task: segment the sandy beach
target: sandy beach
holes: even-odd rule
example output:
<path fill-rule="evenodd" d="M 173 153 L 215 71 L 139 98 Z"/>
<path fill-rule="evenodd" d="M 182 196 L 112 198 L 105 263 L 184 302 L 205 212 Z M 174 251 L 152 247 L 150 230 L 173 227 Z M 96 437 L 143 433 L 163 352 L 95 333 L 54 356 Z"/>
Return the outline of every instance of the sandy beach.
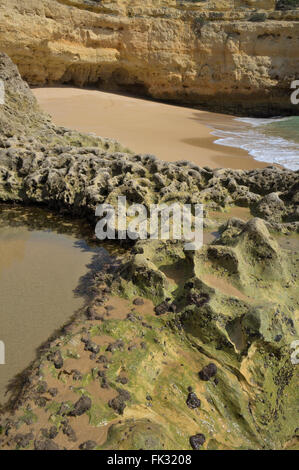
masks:
<path fill-rule="evenodd" d="M 137 153 L 150 153 L 165 161 L 189 160 L 201 166 L 209 166 L 213 168 L 224 167 L 246 169 L 266 167 L 266 164 L 256 161 L 244 150 L 215 144 L 216 137 L 211 134 L 214 126 L 221 129 L 229 129 L 234 121 L 232 117 L 186 107 L 176 106 L 148 100 L 100 91 L 65 87 L 35 88 L 33 92 L 43 110 L 51 115 L 55 124 L 76 129 L 80 131 L 91 132 L 103 137 L 113 138 Z"/>

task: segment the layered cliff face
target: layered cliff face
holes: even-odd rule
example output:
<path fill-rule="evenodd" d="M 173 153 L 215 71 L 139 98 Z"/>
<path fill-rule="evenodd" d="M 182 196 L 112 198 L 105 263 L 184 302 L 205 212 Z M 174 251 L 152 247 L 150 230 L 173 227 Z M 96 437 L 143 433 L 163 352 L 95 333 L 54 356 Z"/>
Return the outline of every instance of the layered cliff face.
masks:
<path fill-rule="evenodd" d="M 244 1 L 220 0 L 202 2 L 169 0 L 25 0 L 0 0 L 0 50 L 7 52 L 18 66 L 23 77 L 32 85 L 43 85 L 55 83 L 73 83 L 80 86 L 93 85 L 107 89 L 124 89 L 159 99 L 164 99 L 204 106 L 220 111 L 243 114 L 268 115 L 280 113 L 297 114 L 299 107 L 290 103 L 290 83 L 299 77 L 298 45 L 299 41 L 299 10 L 275 10 L 275 0 L 258 0 Z"/>

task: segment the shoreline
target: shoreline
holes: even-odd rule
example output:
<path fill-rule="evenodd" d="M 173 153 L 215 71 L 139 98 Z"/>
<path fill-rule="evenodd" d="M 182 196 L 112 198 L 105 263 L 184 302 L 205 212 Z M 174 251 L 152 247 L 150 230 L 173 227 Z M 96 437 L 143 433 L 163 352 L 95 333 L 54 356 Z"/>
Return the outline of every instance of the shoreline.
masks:
<path fill-rule="evenodd" d="M 244 149 L 216 144 L 217 137 L 212 134 L 216 129 L 212 127 L 216 125 L 222 128 L 231 128 L 234 118 L 230 116 L 213 113 L 192 108 L 163 103 L 150 100 L 95 90 L 60 86 L 62 87 L 33 88 L 32 91 L 42 109 L 50 115 L 56 125 L 71 128 L 83 132 L 115 139 L 136 153 L 153 154 L 163 161 L 174 162 L 182 160 L 190 161 L 201 167 L 243 169 L 265 168 L 268 164 L 256 160 Z"/>

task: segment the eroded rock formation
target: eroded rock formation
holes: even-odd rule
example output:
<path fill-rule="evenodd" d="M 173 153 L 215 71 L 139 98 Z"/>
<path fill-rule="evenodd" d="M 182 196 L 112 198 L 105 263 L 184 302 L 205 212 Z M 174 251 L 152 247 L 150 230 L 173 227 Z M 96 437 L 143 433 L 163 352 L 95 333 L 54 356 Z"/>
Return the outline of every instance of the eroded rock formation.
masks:
<path fill-rule="evenodd" d="M 298 449 L 298 366 L 291 361 L 291 343 L 298 338 L 298 278 L 298 173 L 273 167 L 252 171 L 200 168 L 188 162 L 164 163 L 149 155 L 136 155 L 124 151 L 118 143 L 56 127 L 39 111 L 28 87 L 23 84 L 17 70 L 6 56 L 0 54 L 0 79 L 5 79 L 8 96 L 5 106 L 0 108 L 0 201 L 43 205 L 67 214 L 78 215 L 94 222 L 94 208 L 100 201 L 115 204 L 118 195 L 126 195 L 128 200 L 146 204 L 164 202 L 205 202 L 206 212 L 228 210 L 233 205 L 247 206 L 253 217 L 248 221 L 233 217 L 216 226 L 217 237 L 197 251 L 185 252 L 181 240 L 143 240 L 128 248 L 125 256 L 105 261 L 100 270 L 92 273 L 87 305 L 43 346 L 35 362 L 10 385 L 10 402 L 0 415 L 0 449 L 27 449 L 46 450 L 69 449 Z M 29 217 L 30 227 L 38 226 L 39 221 Z M 22 123 L 23 112 L 30 121 Z"/>

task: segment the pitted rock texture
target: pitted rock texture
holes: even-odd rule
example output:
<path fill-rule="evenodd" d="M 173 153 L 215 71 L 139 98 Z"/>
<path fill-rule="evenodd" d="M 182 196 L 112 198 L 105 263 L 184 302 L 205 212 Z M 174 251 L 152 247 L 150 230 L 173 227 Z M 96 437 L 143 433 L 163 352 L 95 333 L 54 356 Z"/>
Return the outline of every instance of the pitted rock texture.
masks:
<path fill-rule="evenodd" d="M 0 0 L 0 50 L 7 53 L 19 67 L 22 77 L 34 86 L 56 83 L 68 83 L 81 86 L 94 85 L 104 89 L 122 89 L 157 98 L 193 104 L 228 113 L 261 115 L 298 114 L 298 106 L 291 104 L 291 82 L 299 76 L 297 54 L 299 39 L 299 10 L 275 10 L 275 0 L 253 1 L 249 2 L 226 0 L 198 2 L 183 0 L 104 0 L 98 1 L 80 0 Z"/>
<path fill-rule="evenodd" d="M 137 202 L 147 205 L 166 202 L 173 203 L 176 199 L 183 203 L 204 203 L 207 209 L 223 208 L 235 204 L 251 208 L 252 212 L 257 214 L 279 229 L 299 230 L 297 194 L 298 173 L 273 167 L 247 171 L 202 169 L 188 162 L 172 164 L 161 162 L 152 156 L 121 153 L 106 153 L 96 147 L 55 146 L 48 148 L 33 139 L 27 143 L 17 138 L 2 139 L 0 151 L 0 200 L 7 202 L 17 202 L 45 204 L 50 207 L 60 210 L 67 210 L 74 215 L 93 215 L 97 205 L 103 203 L 117 204 L 117 196 L 126 196 L 128 202 Z M 161 177 L 164 182 L 163 188 L 159 187 Z M 273 194 L 273 186 L 277 190 Z"/>

